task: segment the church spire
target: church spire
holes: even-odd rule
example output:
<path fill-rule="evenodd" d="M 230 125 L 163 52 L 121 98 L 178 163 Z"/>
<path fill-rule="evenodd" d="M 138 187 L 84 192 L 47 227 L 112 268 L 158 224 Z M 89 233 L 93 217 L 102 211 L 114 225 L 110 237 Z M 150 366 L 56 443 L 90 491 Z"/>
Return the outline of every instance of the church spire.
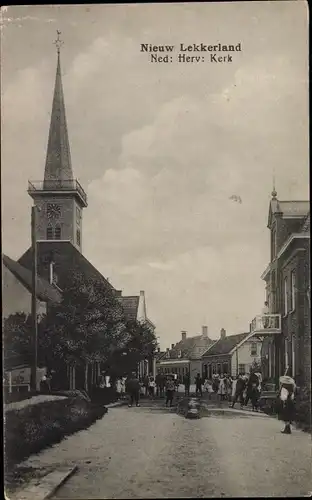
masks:
<path fill-rule="evenodd" d="M 57 38 L 54 42 L 57 50 L 57 63 L 55 84 L 50 125 L 44 177 L 44 182 L 48 183 L 52 181 L 58 181 L 59 185 L 66 184 L 69 188 L 73 179 L 73 175 L 67 126 L 63 90 L 61 72 L 60 53 L 60 49 L 64 42 L 60 38 L 61 31 L 57 31 Z"/>

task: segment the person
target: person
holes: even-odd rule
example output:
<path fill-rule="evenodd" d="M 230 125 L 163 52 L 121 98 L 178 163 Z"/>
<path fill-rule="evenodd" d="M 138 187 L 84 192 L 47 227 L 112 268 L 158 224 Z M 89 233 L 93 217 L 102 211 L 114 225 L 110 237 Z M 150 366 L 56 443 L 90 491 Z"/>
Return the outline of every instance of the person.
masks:
<path fill-rule="evenodd" d="M 174 397 L 175 387 L 174 380 L 172 376 L 168 376 L 168 378 L 166 382 L 166 406 L 168 406 L 168 402 L 170 407 L 172 406 L 173 399 Z"/>
<path fill-rule="evenodd" d="M 219 386 L 219 379 L 218 374 L 214 374 L 213 377 L 213 381 L 212 383 L 213 391 L 216 395 L 217 394 Z"/>
<path fill-rule="evenodd" d="M 50 379 L 47 372 L 42 376 L 40 384 L 40 388 L 42 392 L 51 392 L 50 381 Z"/>
<path fill-rule="evenodd" d="M 255 389 L 258 389 L 259 385 L 259 379 L 256 373 L 251 370 L 247 381 L 246 388 L 246 396 L 244 404 L 247 406 L 250 399 L 252 401 L 255 401 L 256 392 Z M 254 406 L 253 404 L 253 408 L 254 410 Z"/>
<path fill-rule="evenodd" d="M 195 378 L 196 396 L 199 393 L 202 398 L 202 380 L 199 373 L 198 372 Z"/>
<path fill-rule="evenodd" d="M 136 406 L 139 407 L 139 402 L 140 384 L 139 380 L 137 377 L 136 372 L 132 372 L 131 376 L 127 381 L 127 391 L 129 395 L 129 407 L 132 407 L 134 402 L 135 402 Z"/>
<path fill-rule="evenodd" d="M 151 376 L 149 377 L 148 388 L 149 395 L 152 399 L 154 396 L 155 386 L 156 384 L 153 376 Z"/>
<path fill-rule="evenodd" d="M 183 382 L 185 389 L 185 396 L 189 396 L 190 392 L 190 375 L 187 371 L 183 378 Z"/>
<path fill-rule="evenodd" d="M 220 381 L 218 389 L 218 393 L 220 396 L 220 401 L 224 401 L 226 393 L 226 388 L 224 375 L 222 373 L 220 376 Z"/>
<path fill-rule="evenodd" d="M 143 378 L 143 386 L 145 390 L 145 396 L 149 395 L 148 394 L 149 380 L 149 378 L 146 374 Z"/>
<path fill-rule="evenodd" d="M 123 400 L 125 397 L 126 387 L 126 383 L 127 377 L 123 376 L 122 378 L 121 376 L 121 382 L 120 380 L 121 386 L 121 399 Z"/>
<path fill-rule="evenodd" d="M 121 389 L 122 391 L 121 378 L 119 377 L 116 379 L 115 386 L 117 394 L 117 398 L 120 399 L 121 399 Z"/>
<path fill-rule="evenodd" d="M 280 386 L 279 393 L 279 398 L 281 403 L 280 416 L 285 423 L 284 430 L 280 431 L 284 434 L 291 434 L 291 425 L 294 418 L 295 408 L 294 400 L 295 396 L 296 384 L 293 378 L 285 375 L 280 377 L 279 382 Z"/>
<path fill-rule="evenodd" d="M 232 387 L 233 381 L 231 376 L 229 375 L 228 374 L 226 381 L 227 379 L 227 397 L 228 401 L 231 401 L 232 391 Z"/>
<path fill-rule="evenodd" d="M 162 375 L 159 373 L 158 372 L 155 378 L 156 388 L 156 396 L 161 396 L 161 385 Z"/>
<path fill-rule="evenodd" d="M 236 382 L 235 391 L 231 407 L 234 408 L 235 404 L 239 398 L 241 409 L 243 409 L 244 401 L 244 392 L 246 385 L 245 379 L 243 378 L 242 374 L 239 374 Z"/>
<path fill-rule="evenodd" d="M 269 312 L 269 305 L 268 301 L 265 301 L 264 304 L 264 306 L 262 310 L 262 321 L 264 329 L 269 327 L 269 320 L 268 316 Z"/>
<path fill-rule="evenodd" d="M 209 390 L 209 381 L 207 377 L 206 377 L 204 381 L 204 383 L 203 388 L 205 392 L 208 392 Z"/>

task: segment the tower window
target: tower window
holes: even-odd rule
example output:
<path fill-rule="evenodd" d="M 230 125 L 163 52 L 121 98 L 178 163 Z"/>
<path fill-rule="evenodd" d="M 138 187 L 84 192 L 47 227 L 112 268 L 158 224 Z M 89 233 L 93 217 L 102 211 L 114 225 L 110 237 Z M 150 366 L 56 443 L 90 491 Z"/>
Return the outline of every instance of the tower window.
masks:
<path fill-rule="evenodd" d="M 50 226 L 48 226 L 47 229 L 47 240 L 52 240 L 53 238 L 53 228 Z"/>
<path fill-rule="evenodd" d="M 56 240 L 60 240 L 61 238 L 61 229 L 60 225 L 57 225 L 55 228 L 55 229 L 54 233 L 55 237 Z"/>
<path fill-rule="evenodd" d="M 76 237 L 77 245 L 80 246 L 81 242 L 81 238 L 80 229 L 77 229 L 76 233 Z"/>

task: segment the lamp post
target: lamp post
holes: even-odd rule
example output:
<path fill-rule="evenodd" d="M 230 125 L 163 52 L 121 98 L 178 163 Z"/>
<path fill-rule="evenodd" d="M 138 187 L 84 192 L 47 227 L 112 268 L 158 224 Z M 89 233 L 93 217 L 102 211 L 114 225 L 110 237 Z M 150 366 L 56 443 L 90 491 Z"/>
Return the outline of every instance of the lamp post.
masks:
<path fill-rule="evenodd" d="M 37 316 L 37 252 L 36 229 L 36 210 L 40 210 L 35 205 L 31 209 L 31 234 L 32 256 L 32 291 L 31 302 L 32 330 L 32 351 L 31 374 L 31 381 L 30 379 L 31 390 L 35 392 L 37 389 L 37 371 L 38 349 L 38 344 L 37 346 L 38 339 Z"/>

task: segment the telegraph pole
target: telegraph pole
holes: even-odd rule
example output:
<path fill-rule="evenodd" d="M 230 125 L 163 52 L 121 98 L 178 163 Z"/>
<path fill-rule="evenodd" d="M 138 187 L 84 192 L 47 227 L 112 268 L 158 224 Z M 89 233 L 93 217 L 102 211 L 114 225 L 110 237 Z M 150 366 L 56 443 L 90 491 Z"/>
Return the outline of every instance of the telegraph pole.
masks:
<path fill-rule="evenodd" d="M 36 230 L 36 208 L 34 205 L 31 209 L 31 233 L 32 255 L 32 289 L 31 306 L 32 328 L 32 351 L 31 374 L 31 391 L 37 391 L 37 362 L 38 354 L 37 339 L 38 335 L 37 326 L 37 253 Z"/>

